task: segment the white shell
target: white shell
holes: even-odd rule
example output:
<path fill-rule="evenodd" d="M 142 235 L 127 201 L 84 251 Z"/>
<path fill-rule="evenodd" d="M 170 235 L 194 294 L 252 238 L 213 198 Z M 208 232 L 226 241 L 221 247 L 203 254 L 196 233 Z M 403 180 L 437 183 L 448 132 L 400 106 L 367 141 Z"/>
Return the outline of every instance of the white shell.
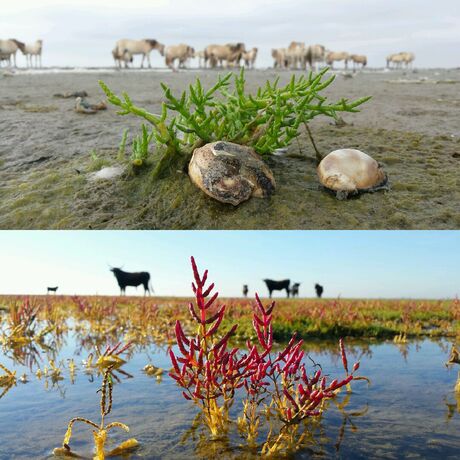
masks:
<path fill-rule="evenodd" d="M 385 184 L 387 179 L 386 175 L 378 162 L 364 152 L 353 149 L 339 149 L 328 154 L 320 163 L 317 169 L 318 176 L 322 185 L 331 190 L 348 194 L 353 194 L 362 191 L 369 191 Z"/>
<path fill-rule="evenodd" d="M 193 183 L 208 195 L 221 202 L 237 205 L 253 196 L 258 197 L 268 197 L 275 191 L 275 182 L 272 172 L 252 148 L 224 141 L 217 141 L 196 149 L 189 164 L 189 175 Z"/>
<path fill-rule="evenodd" d="M 105 167 L 96 172 L 93 173 L 88 177 L 92 180 L 111 180 L 116 178 L 122 175 L 124 171 L 123 167 L 117 166 L 113 166 L 109 167 Z"/>

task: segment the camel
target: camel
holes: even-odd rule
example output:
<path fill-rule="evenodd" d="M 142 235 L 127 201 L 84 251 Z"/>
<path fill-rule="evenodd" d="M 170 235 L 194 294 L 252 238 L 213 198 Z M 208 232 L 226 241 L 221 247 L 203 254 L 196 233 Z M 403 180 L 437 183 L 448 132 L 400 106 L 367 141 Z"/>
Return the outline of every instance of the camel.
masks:
<path fill-rule="evenodd" d="M 133 56 L 138 54 L 142 54 L 141 68 L 143 68 L 145 58 L 147 57 L 148 67 L 151 68 L 150 56 L 150 52 L 154 49 L 158 50 L 161 56 L 164 56 L 164 50 L 165 46 L 154 39 L 147 39 L 137 40 L 123 39 L 116 42 L 115 48 L 117 56 L 123 56 L 126 52 Z"/>
<path fill-rule="evenodd" d="M 361 69 L 363 69 L 367 64 L 367 58 L 365 55 L 361 55 L 353 54 L 351 56 L 350 54 L 350 59 L 353 63 L 353 69 L 354 69 L 361 64 Z"/>
<path fill-rule="evenodd" d="M 392 54 L 386 57 L 387 64 L 387 68 L 391 68 L 391 64 L 394 64 L 395 69 L 396 68 L 401 68 L 404 64 L 407 68 L 412 67 L 412 63 L 415 59 L 415 55 L 413 53 L 407 52 L 399 52 L 401 53 Z"/>
<path fill-rule="evenodd" d="M 308 46 L 301 42 L 292 41 L 289 45 L 287 49 L 285 48 L 276 49 L 272 50 L 272 56 L 275 60 L 274 67 L 285 68 L 289 67 L 293 69 L 299 69 L 306 70 L 308 65 L 312 70 L 314 66 L 317 72 L 320 63 L 325 61 L 326 50 L 324 46 L 317 44 Z"/>
<path fill-rule="evenodd" d="M 42 57 L 41 59 L 42 54 L 43 40 L 36 40 L 35 43 L 27 44 L 25 45 L 25 49 L 24 53 L 26 57 L 28 67 L 33 67 L 33 56 L 35 56 L 35 67 L 42 67 Z"/>
<path fill-rule="evenodd" d="M 175 60 L 177 59 L 179 61 L 178 68 L 185 68 L 186 63 L 188 59 L 195 57 L 195 52 L 194 48 L 185 44 L 181 44 L 177 45 L 169 46 L 165 49 L 165 64 L 173 70 L 175 70 Z"/>
<path fill-rule="evenodd" d="M 128 63 L 132 63 L 133 61 L 133 56 L 126 50 L 121 54 L 119 54 L 119 52 L 117 48 L 112 49 L 112 54 L 115 64 L 116 67 L 121 68 L 122 66 L 122 62 L 124 62 L 124 66 L 125 68 L 129 68 Z"/>
<path fill-rule="evenodd" d="M 284 69 L 288 67 L 287 49 L 285 48 L 278 48 L 276 49 L 272 49 L 271 54 L 274 60 L 274 64 L 273 67 L 276 68 Z"/>
<path fill-rule="evenodd" d="M 215 67 L 219 64 L 220 67 L 223 67 L 223 62 L 226 61 L 226 67 L 232 66 L 239 66 L 242 55 L 245 51 L 245 47 L 244 43 L 229 43 L 225 45 L 217 45 L 215 44 L 207 46 L 204 51 L 205 53 L 205 67 L 209 60 L 211 67 Z"/>
<path fill-rule="evenodd" d="M 346 52 L 334 52 L 330 51 L 327 55 L 326 58 L 326 62 L 333 70 L 333 65 L 335 61 L 344 61 L 345 67 L 346 70 L 348 67 L 348 61 L 350 58 L 349 54 Z"/>
<path fill-rule="evenodd" d="M 412 64 L 415 59 L 415 54 L 410 52 L 401 52 L 403 53 L 399 53 L 402 55 L 403 61 L 406 66 L 406 68 L 411 67 L 412 67 Z"/>
<path fill-rule="evenodd" d="M 307 62 L 309 60 L 308 55 L 309 57 L 309 48 L 304 45 L 306 44 L 302 42 L 298 42 L 292 41 L 288 47 L 286 55 L 289 67 L 293 69 L 298 69 L 296 68 L 305 69 Z"/>
<path fill-rule="evenodd" d="M 247 51 L 243 52 L 242 57 L 244 61 L 247 68 L 254 69 L 255 63 L 257 57 L 258 49 L 257 47 L 253 47 L 250 51 Z"/>
<path fill-rule="evenodd" d="M 3 60 L 7 60 L 10 66 L 11 64 L 11 56 L 13 56 L 14 67 L 17 67 L 16 58 L 16 54 L 19 48 L 24 55 L 25 53 L 25 44 L 15 39 L 10 39 L 6 40 L 0 40 L 0 54 Z"/>
<path fill-rule="evenodd" d="M 318 72 L 319 63 L 323 63 L 325 60 L 326 54 L 326 50 L 325 46 L 317 44 L 309 46 L 309 62 L 312 69 L 314 64 L 315 68 L 315 71 Z"/>
<path fill-rule="evenodd" d="M 390 65 L 393 61 L 393 58 L 397 56 L 397 54 L 391 54 L 386 57 L 386 67 L 389 68 L 392 66 Z"/>
<path fill-rule="evenodd" d="M 201 68 L 205 68 L 206 66 L 205 55 L 205 51 L 203 50 L 199 50 L 201 51 L 196 52 L 194 56 L 198 58 L 198 67 Z"/>

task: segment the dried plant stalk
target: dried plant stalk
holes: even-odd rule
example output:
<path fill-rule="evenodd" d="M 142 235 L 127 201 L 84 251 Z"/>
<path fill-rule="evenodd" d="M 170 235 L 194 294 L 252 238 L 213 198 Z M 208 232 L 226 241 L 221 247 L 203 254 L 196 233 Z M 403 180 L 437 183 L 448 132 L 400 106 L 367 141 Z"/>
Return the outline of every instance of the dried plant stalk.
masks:
<path fill-rule="evenodd" d="M 132 438 L 124 442 L 109 452 L 105 452 L 105 446 L 107 439 L 107 435 L 110 430 L 114 428 L 120 428 L 129 433 L 129 427 L 121 422 L 112 422 L 107 425 L 104 422 L 106 416 L 112 411 L 112 392 L 113 386 L 111 374 L 112 367 L 109 367 L 104 373 L 103 381 L 101 387 L 98 391 L 101 395 L 100 405 L 101 421 L 99 425 L 85 418 L 79 417 L 72 418 L 69 422 L 62 444 L 62 448 L 57 448 L 52 452 L 56 456 L 78 456 L 71 451 L 69 444 L 72 434 L 72 429 L 75 422 L 80 422 L 88 425 L 94 428 L 93 434 L 95 449 L 94 460 L 103 460 L 107 457 L 120 455 L 138 446 L 138 441 Z"/>

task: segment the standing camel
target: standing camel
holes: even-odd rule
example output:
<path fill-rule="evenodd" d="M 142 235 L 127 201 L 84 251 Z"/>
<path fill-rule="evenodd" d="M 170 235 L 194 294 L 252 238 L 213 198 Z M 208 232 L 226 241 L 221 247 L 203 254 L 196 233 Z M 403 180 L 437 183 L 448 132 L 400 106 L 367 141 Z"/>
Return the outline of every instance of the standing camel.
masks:
<path fill-rule="evenodd" d="M 124 56 L 126 52 L 131 57 L 135 55 L 142 54 L 141 68 L 143 68 L 145 58 L 147 57 L 148 67 L 151 68 L 150 54 L 153 49 L 158 50 L 161 56 L 164 56 L 164 50 L 165 46 L 154 39 L 133 40 L 127 39 L 123 39 L 116 42 L 114 53 L 118 56 Z"/>
<path fill-rule="evenodd" d="M 207 46 L 204 51 L 205 53 L 205 68 L 209 60 L 210 68 L 214 68 L 218 65 L 223 69 L 223 62 L 226 61 L 226 67 L 238 67 L 243 54 L 246 51 L 244 43 L 229 43 L 225 45 L 219 45 L 215 44 Z"/>
<path fill-rule="evenodd" d="M 396 69 L 401 68 L 402 68 L 403 64 L 404 64 L 406 68 L 412 67 L 412 64 L 415 59 L 415 55 L 413 53 L 409 52 L 402 52 L 398 53 L 389 55 L 386 59 L 387 63 L 387 68 L 391 68 L 391 64 L 393 64 Z"/>
<path fill-rule="evenodd" d="M 309 48 L 305 46 L 305 43 L 292 41 L 289 45 L 287 49 L 286 55 L 289 67 L 292 69 L 305 69 L 307 64 L 308 58 Z"/>
<path fill-rule="evenodd" d="M 245 66 L 250 69 L 254 69 L 258 51 L 258 47 L 254 47 L 249 51 L 247 51 L 243 52 L 242 57 L 245 63 Z"/>
<path fill-rule="evenodd" d="M 272 58 L 273 56 L 274 62 L 273 66 L 276 70 L 276 68 L 280 69 L 284 69 L 288 67 L 287 50 L 286 48 L 279 48 L 275 49 L 272 49 L 271 52 Z"/>
<path fill-rule="evenodd" d="M 43 40 L 36 40 L 35 43 L 26 44 L 24 53 L 26 57 L 28 67 L 33 67 L 33 56 L 35 56 L 35 67 L 42 67 L 42 54 Z"/>
<path fill-rule="evenodd" d="M 333 70 L 333 65 L 335 61 L 344 61 L 345 69 L 349 68 L 348 67 L 348 61 L 350 58 L 349 54 L 346 52 L 332 52 L 332 51 L 327 54 L 326 58 L 326 62 Z"/>
<path fill-rule="evenodd" d="M 354 71 L 357 66 L 361 65 L 361 69 L 363 69 L 367 64 L 367 57 L 364 55 L 360 55 L 352 54 L 350 57 L 350 58 L 353 63 L 353 70 L 354 68 Z"/>
<path fill-rule="evenodd" d="M 204 50 L 200 50 L 195 53 L 195 57 L 199 58 L 198 59 L 198 66 L 201 70 L 201 68 L 206 68 L 205 52 Z"/>
<path fill-rule="evenodd" d="M 14 67 L 17 67 L 16 56 L 18 49 L 25 55 L 25 44 L 15 39 L 9 39 L 7 40 L 0 40 L 0 56 L 5 60 L 11 65 L 11 56 L 13 56 Z"/>
<path fill-rule="evenodd" d="M 403 53 L 399 53 L 402 55 L 403 61 L 406 66 L 406 68 L 412 68 L 413 62 L 415 60 L 415 56 L 414 53 L 408 52 L 401 52 Z"/>
<path fill-rule="evenodd" d="M 394 67 L 397 68 L 401 67 L 402 65 L 403 60 L 402 53 L 397 53 L 387 56 L 386 60 L 387 64 L 387 68 L 391 68 L 391 64 L 394 64 Z"/>
<path fill-rule="evenodd" d="M 128 63 L 132 63 L 133 62 L 133 58 L 131 54 L 125 50 L 126 51 L 122 54 L 118 54 L 118 49 L 116 48 L 112 50 L 112 54 L 114 61 L 116 67 L 120 69 L 122 68 L 122 62 L 124 62 L 124 66 L 125 68 L 129 68 Z"/>
<path fill-rule="evenodd" d="M 308 59 L 311 69 L 315 68 L 315 72 L 318 72 L 320 63 L 324 63 L 326 56 L 326 49 L 324 45 L 317 44 L 309 46 L 308 57 Z"/>
<path fill-rule="evenodd" d="M 176 58 L 178 61 L 178 68 L 185 68 L 188 60 L 195 57 L 195 52 L 194 48 L 186 44 L 175 45 L 166 47 L 165 52 L 165 62 L 167 66 L 173 70 L 176 70 L 175 65 Z"/>

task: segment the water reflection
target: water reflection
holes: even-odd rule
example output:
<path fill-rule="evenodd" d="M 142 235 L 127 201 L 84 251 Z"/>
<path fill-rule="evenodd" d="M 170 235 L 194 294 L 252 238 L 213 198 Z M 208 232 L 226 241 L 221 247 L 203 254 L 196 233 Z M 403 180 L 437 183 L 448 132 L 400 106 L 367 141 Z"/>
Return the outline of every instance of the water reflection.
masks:
<path fill-rule="evenodd" d="M 336 454 L 340 454 L 341 446 L 349 432 L 359 433 L 359 418 L 366 416 L 369 408 L 367 404 L 359 409 L 347 410 L 353 394 L 345 393 L 335 400 L 327 401 L 327 405 L 333 405 L 340 418 L 340 424 L 331 429 L 327 427 L 328 421 L 323 417 L 317 417 L 305 420 L 300 424 L 294 434 L 297 452 L 303 459 L 306 455 L 322 457 L 329 455 L 331 445 Z M 197 414 L 189 428 L 181 438 L 180 444 L 185 448 L 191 444 L 195 447 L 193 451 L 196 458 L 208 459 L 223 458 L 229 459 L 238 458 L 250 459 L 259 458 L 263 443 L 253 444 L 248 444 L 243 433 L 239 433 L 235 426 L 230 426 L 226 434 L 217 439 L 208 436 L 209 431 L 201 415 Z M 261 438 L 268 438 L 270 432 L 276 432 L 277 420 L 272 420 L 271 426 L 262 432 Z"/>

